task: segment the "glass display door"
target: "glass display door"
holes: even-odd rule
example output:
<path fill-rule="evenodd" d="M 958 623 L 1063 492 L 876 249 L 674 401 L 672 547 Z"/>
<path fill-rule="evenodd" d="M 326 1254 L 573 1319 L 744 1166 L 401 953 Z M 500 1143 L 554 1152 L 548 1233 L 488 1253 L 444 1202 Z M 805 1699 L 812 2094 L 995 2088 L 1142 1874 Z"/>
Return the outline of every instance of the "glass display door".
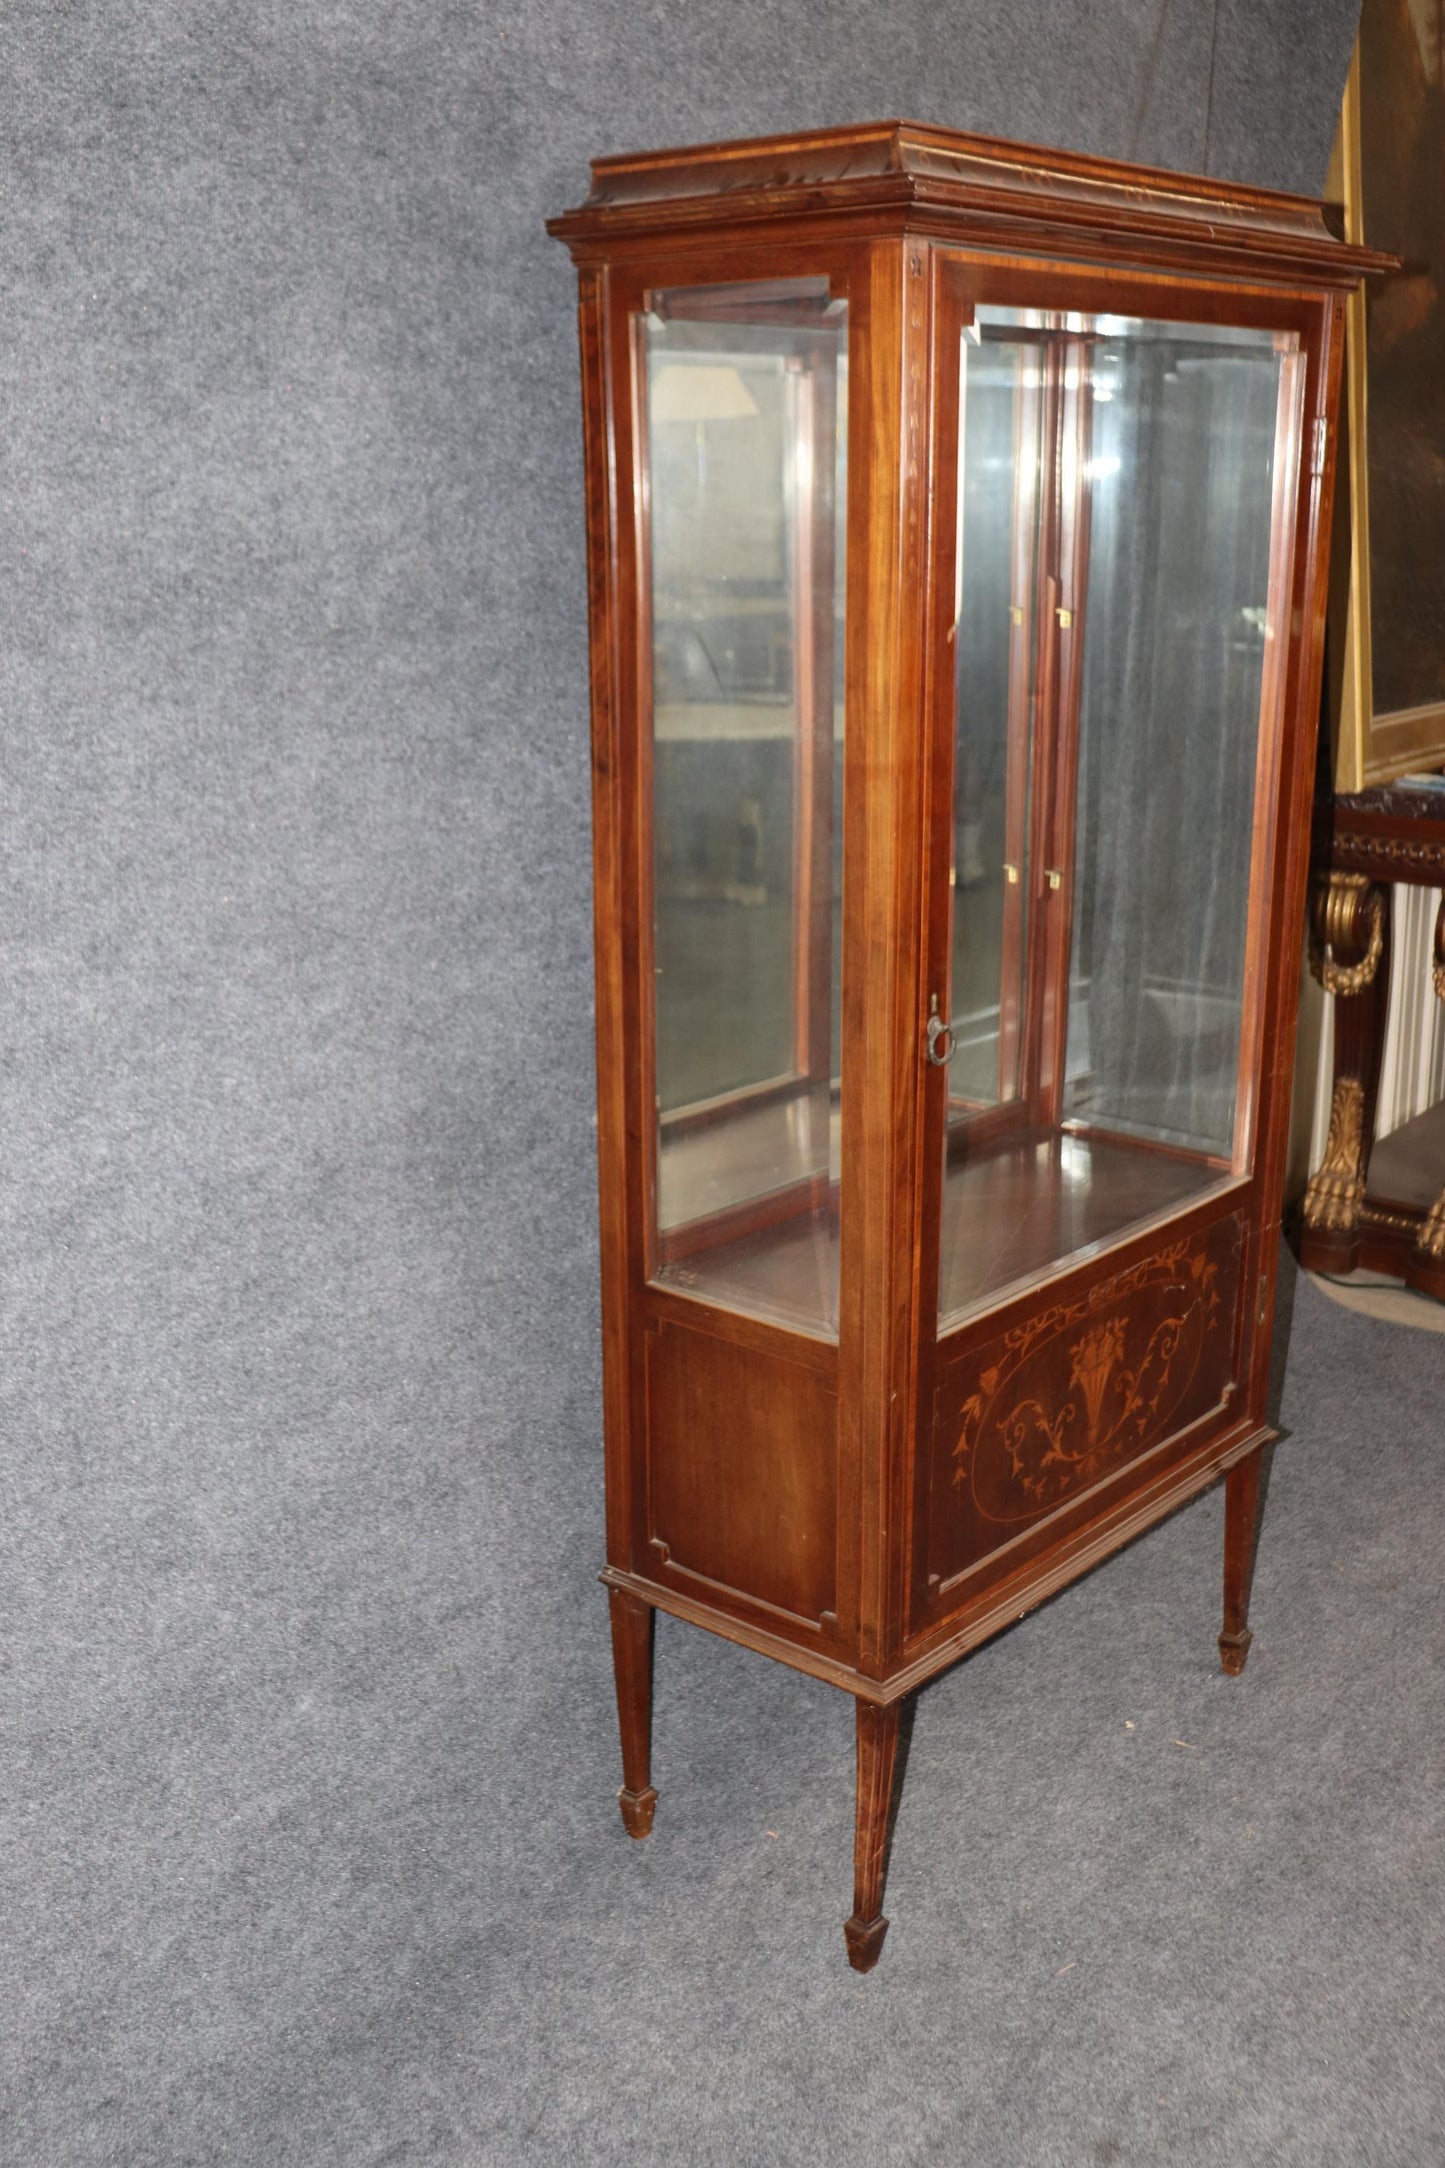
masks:
<path fill-rule="evenodd" d="M 943 419 L 936 454 L 955 510 L 936 589 L 934 641 L 951 662 L 938 676 L 951 768 L 944 984 L 929 1034 L 930 1058 L 947 1068 L 939 1242 L 939 1327 L 1249 1170 L 1251 1097 L 1239 1083 L 1254 1055 L 1250 936 L 1256 901 L 1258 819 L 1284 694 L 1290 579 L 1287 527 L 1304 379 L 1295 332 L 974 301 L 958 265 L 942 341 Z"/>

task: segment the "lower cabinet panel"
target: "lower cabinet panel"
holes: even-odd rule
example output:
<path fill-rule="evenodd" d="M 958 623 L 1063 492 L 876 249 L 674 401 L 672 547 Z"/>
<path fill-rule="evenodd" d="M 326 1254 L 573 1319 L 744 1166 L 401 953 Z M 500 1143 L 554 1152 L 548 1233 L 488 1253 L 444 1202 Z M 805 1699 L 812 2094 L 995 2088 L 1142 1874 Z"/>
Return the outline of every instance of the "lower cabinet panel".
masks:
<path fill-rule="evenodd" d="M 1008 1567 L 1126 1491 L 1132 1466 L 1147 1459 L 1151 1473 L 1166 1459 L 1169 1443 L 1231 1404 L 1238 1367 L 1243 1227 L 1237 1215 L 1179 1241 L 950 1360 L 942 1347 L 930 1449 L 923 1475 L 929 1487 L 924 1612 L 931 1618 L 948 1608 L 951 1586 L 995 1553 L 1009 1552 Z"/>
<path fill-rule="evenodd" d="M 837 1399 L 833 1384 L 813 1365 L 745 1346 L 663 1319 L 647 1337 L 647 1571 L 704 1599 L 711 1593 L 741 1598 L 815 1627 L 831 1627 L 837 1601 Z"/>

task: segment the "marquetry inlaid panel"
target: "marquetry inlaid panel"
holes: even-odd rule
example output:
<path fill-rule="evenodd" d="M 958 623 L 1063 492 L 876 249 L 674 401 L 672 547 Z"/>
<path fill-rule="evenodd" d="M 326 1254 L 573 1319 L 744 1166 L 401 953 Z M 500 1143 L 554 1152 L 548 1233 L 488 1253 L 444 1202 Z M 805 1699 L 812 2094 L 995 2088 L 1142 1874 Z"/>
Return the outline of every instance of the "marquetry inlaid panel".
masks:
<path fill-rule="evenodd" d="M 1040 1523 L 1074 1505 L 1087 1515 L 1093 1495 L 1146 1457 L 1154 1465 L 1174 1439 L 1227 1402 L 1235 1375 L 1240 1283 L 1241 1223 L 1233 1217 L 1194 1237 L 1175 1240 L 1144 1259 L 1068 1299 L 1047 1305 L 943 1369 L 936 1396 L 930 1473 L 929 1596 L 935 1602 L 953 1578 Z"/>

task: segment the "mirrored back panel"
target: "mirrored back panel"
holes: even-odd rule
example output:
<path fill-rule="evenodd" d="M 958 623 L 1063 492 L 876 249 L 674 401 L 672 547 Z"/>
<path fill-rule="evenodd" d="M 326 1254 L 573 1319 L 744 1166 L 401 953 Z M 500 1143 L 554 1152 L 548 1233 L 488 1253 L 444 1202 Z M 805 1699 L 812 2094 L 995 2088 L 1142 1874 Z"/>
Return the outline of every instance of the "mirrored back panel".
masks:
<path fill-rule="evenodd" d="M 941 1220 L 940 1325 L 1100 1247 L 1249 1167 L 1248 1102 L 1238 1089 L 1247 1006 L 1259 749 L 1282 707 L 1290 584 L 1288 531 L 1303 389 L 1297 335 L 1278 331 L 979 304 L 958 328 L 956 518 L 952 625 L 953 771 L 947 1014 L 948 1106 Z"/>

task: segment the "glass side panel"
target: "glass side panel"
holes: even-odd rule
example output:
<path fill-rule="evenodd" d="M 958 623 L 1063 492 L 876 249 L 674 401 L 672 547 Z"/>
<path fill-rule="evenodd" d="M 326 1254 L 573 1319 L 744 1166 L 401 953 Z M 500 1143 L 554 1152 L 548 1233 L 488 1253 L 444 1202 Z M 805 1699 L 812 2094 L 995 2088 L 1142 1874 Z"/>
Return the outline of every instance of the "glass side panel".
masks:
<path fill-rule="evenodd" d="M 653 296 L 639 331 L 645 375 L 652 678 L 653 1002 L 657 1128 L 653 1277 L 722 1304 L 831 1337 L 837 1323 L 844 547 L 846 447 L 846 308 L 820 279 L 681 290 Z"/>
<path fill-rule="evenodd" d="M 1297 456 L 1303 374 L 1292 333 L 981 306 L 962 343 L 955 806 L 971 786 L 981 813 L 976 911 L 959 911 L 967 841 L 956 821 L 950 1001 L 953 1030 L 941 1236 L 940 1323 L 1101 1247 L 1198 1197 L 1249 1163 L 1241 1073 L 1260 730 L 1279 713 L 1287 646 L 1289 463 Z M 1008 457 L 1002 421 L 990 432 L 968 420 L 982 382 L 1002 406 L 1011 375 L 1014 424 Z M 984 731 L 1004 778 L 993 790 L 966 781 Z M 1017 904 L 990 860 L 1018 806 L 1008 862 L 1021 867 Z M 998 986 L 997 1061 L 978 1023 Z M 1002 610 L 1007 572 L 1012 649 L 1005 674 Z"/>

